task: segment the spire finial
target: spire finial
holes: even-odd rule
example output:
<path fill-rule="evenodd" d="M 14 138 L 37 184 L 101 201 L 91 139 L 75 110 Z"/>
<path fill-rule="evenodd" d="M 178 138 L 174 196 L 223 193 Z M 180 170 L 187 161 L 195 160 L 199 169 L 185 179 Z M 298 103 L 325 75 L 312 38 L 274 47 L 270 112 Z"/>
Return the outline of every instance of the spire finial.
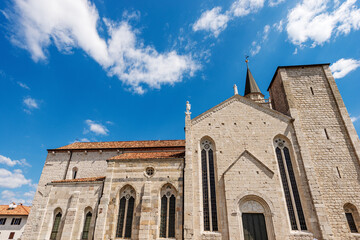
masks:
<path fill-rule="evenodd" d="M 248 69 L 248 65 L 249 59 L 248 61 L 249 56 L 247 55 L 245 55 L 245 61 Z"/>

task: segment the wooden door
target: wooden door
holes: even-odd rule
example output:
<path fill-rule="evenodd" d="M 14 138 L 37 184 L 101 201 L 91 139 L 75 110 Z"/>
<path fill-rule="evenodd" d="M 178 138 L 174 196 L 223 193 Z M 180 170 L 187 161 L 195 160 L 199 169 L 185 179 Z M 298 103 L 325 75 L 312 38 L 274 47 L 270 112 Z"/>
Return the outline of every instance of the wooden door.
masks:
<path fill-rule="evenodd" d="M 266 228 L 265 218 L 263 214 L 259 213 L 243 213 L 242 216 L 243 225 L 244 233 L 244 239 L 247 240 L 268 240 Z"/>

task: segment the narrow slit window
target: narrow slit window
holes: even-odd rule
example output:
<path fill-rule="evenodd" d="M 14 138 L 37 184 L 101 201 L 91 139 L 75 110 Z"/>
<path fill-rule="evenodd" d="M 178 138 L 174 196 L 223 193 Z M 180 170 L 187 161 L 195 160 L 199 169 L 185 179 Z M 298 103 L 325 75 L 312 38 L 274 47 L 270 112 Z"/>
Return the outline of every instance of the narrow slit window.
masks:
<path fill-rule="evenodd" d="M 310 88 L 312 95 L 314 95 L 314 91 L 312 87 L 310 87 Z"/>
<path fill-rule="evenodd" d="M 276 139 L 275 142 L 276 148 L 275 150 L 278 162 L 279 169 L 280 171 L 280 175 L 283 186 L 290 222 L 292 230 L 307 230 L 305 218 L 298 188 L 292 163 L 289 148 L 285 145 L 287 145 L 286 141 L 281 139 Z"/>
<path fill-rule="evenodd" d="M 118 218 L 116 234 L 116 238 L 125 238 L 129 239 L 131 238 L 132 230 L 132 226 L 134 210 L 135 198 L 135 190 L 130 187 L 126 187 L 122 192 L 120 196 L 119 210 L 118 214 Z"/>
<path fill-rule="evenodd" d="M 204 140 L 201 144 L 201 154 L 202 176 L 203 202 L 203 209 L 204 231 L 218 231 L 217 207 L 216 198 L 216 191 L 215 170 L 214 155 L 212 142 L 208 141 L 209 140 Z"/>
<path fill-rule="evenodd" d="M 324 131 L 327 139 L 330 139 L 326 128 L 324 128 Z"/>
<path fill-rule="evenodd" d="M 344 213 L 346 214 L 346 218 L 351 232 L 353 233 L 357 233 L 358 231 L 353 217 L 352 213 Z"/>
<path fill-rule="evenodd" d="M 336 167 L 336 168 L 338 175 L 339 178 L 342 178 L 341 175 L 340 171 L 338 167 Z"/>
<path fill-rule="evenodd" d="M 176 201 L 175 192 L 173 188 L 169 185 L 167 185 L 162 191 L 161 206 L 160 227 L 160 238 L 175 238 L 175 229 L 176 209 Z"/>

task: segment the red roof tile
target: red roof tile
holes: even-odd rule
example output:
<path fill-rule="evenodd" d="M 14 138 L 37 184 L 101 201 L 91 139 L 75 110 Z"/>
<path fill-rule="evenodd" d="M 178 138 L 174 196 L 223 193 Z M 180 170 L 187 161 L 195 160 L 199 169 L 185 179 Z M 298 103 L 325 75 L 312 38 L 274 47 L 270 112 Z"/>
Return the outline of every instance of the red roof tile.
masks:
<path fill-rule="evenodd" d="M 161 151 L 163 152 L 134 152 L 124 153 L 111 158 L 108 160 L 114 160 L 133 159 L 157 159 L 176 158 L 183 158 L 185 154 L 185 152 L 183 151 L 177 151 L 167 152 Z"/>
<path fill-rule="evenodd" d="M 53 183 L 66 183 L 85 182 L 89 182 L 102 181 L 106 178 L 103 176 L 102 177 L 98 177 L 84 178 L 73 179 L 57 180 L 51 182 Z"/>
<path fill-rule="evenodd" d="M 84 149 L 107 149 L 116 148 L 120 149 L 125 148 L 142 148 L 165 147 L 184 147 L 185 145 L 185 140 L 153 140 L 149 141 L 125 141 L 103 142 L 77 142 L 52 150 L 61 150 Z"/>
<path fill-rule="evenodd" d="M 18 204 L 16 208 L 11 209 L 10 210 L 9 205 L 0 205 L 0 215 L 7 215 L 12 216 L 10 215 L 17 216 L 27 216 L 29 214 L 31 207 L 29 206 L 23 206 L 22 204 Z"/>

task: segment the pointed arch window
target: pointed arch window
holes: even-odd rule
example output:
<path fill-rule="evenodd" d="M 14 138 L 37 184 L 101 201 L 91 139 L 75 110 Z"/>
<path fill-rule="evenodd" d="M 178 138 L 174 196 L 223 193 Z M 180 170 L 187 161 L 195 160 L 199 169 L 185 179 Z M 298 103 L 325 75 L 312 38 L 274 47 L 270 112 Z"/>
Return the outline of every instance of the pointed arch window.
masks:
<path fill-rule="evenodd" d="M 201 141 L 201 157 L 202 179 L 203 201 L 203 206 L 204 228 L 205 231 L 218 231 L 217 211 L 216 196 L 215 176 L 214 155 L 214 150 L 212 142 L 208 140 Z"/>
<path fill-rule="evenodd" d="M 90 210 L 86 215 L 85 218 L 84 226 L 83 229 L 82 238 L 81 238 L 82 240 L 89 239 L 90 223 L 91 225 L 92 214 Z"/>
<path fill-rule="evenodd" d="M 53 225 L 50 237 L 50 240 L 56 240 L 57 238 L 57 236 L 59 231 L 60 223 L 61 223 L 62 213 L 60 212 L 58 212 L 55 216 Z"/>
<path fill-rule="evenodd" d="M 128 186 L 121 192 L 120 196 L 120 200 L 118 216 L 118 220 L 116 233 L 116 237 L 119 238 L 127 238 L 127 239 L 131 238 L 132 226 L 133 214 L 134 210 L 135 198 L 135 190 L 132 188 Z"/>
<path fill-rule="evenodd" d="M 344 205 L 344 207 L 345 215 L 349 229 L 351 233 L 358 233 L 359 231 L 360 223 L 360 219 L 359 214 L 356 208 L 353 204 L 348 203 Z M 359 226 L 356 225 L 358 225 L 359 223 Z"/>
<path fill-rule="evenodd" d="M 170 185 L 166 185 L 168 186 L 165 186 L 161 193 L 161 200 L 160 233 L 160 238 L 175 238 L 175 228 L 176 206 L 176 202 L 175 191 Z"/>
<path fill-rule="evenodd" d="M 298 189 L 296 181 L 292 164 L 291 157 L 288 145 L 286 141 L 280 138 L 275 140 L 276 154 L 278 162 L 279 169 L 285 195 L 285 198 L 288 210 L 289 217 L 292 230 L 307 230 L 305 219 L 302 206 Z"/>

